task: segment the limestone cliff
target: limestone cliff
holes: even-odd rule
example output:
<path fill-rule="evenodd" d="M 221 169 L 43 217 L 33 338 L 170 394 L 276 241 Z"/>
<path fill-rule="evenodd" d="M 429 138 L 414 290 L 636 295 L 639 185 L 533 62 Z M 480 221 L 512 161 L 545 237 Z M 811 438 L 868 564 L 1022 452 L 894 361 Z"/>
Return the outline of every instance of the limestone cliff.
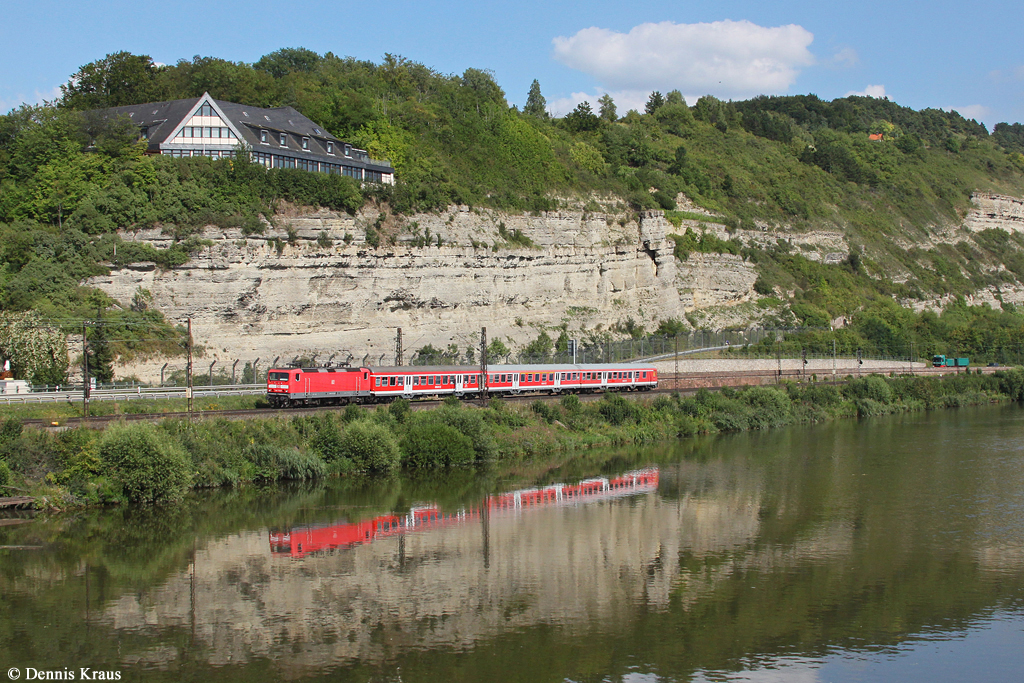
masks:
<path fill-rule="evenodd" d="M 584 212 L 551 213 L 537 216 L 481 213 L 462 207 L 437 215 L 417 215 L 390 230 L 399 238 L 397 246 L 373 248 L 366 241 L 367 230 L 389 229 L 375 210 L 353 217 L 325 212 L 277 217 L 277 228 L 248 239 L 236 231 L 208 228 L 201 236 L 212 243 L 185 265 L 163 272 L 150 263 L 134 264 L 88 282 L 126 304 L 140 287 L 153 293 L 153 305 L 177 322 L 192 317 L 194 338 L 207 348 L 207 361 L 260 360 L 262 368 L 279 356 L 282 361 L 305 355 L 392 363 L 396 328 L 403 328 L 407 359 L 421 345 L 474 347 L 484 326 L 490 336 L 525 343 L 538 334 L 530 327 L 568 325 L 571 332 L 606 329 L 629 318 L 652 329 L 662 319 L 683 317 L 688 308 L 734 304 L 750 299 L 756 272 L 738 256 L 695 254 L 680 267 L 666 233 L 673 229 L 661 212 L 645 212 L 635 222 Z M 123 238 L 165 247 L 172 240 L 158 229 L 123 234 Z M 119 373 L 149 378 L 162 361 L 119 369 Z M 433 246 L 412 246 L 429 241 Z"/>

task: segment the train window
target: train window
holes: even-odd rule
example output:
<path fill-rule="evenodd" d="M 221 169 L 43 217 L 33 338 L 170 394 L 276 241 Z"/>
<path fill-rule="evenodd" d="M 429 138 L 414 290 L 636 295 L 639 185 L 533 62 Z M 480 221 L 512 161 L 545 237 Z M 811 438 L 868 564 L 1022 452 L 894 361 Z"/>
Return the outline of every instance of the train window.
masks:
<path fill-rule="evenodd" d="M 389 379 L 389 386 L 395 386 L 395 379 L 397 379 L 393 376 L 392 375 Z"/>
<path fill-rule="evenodd" d="M 299 381 L 300 377 L 300 374 L 298 373 L 296 373 L 294 377 L 295 382 L 296 381 Z"/>
<path fill-rule="evenodd" d="M 642 378 L 645 379 L 647 378 L 647 371 L 643 371 L 642 374 Z"/>
<path fill-rule="evenodd" d="M 364 372 L 363 375 L 363 379 L 364 381 L 368 379 L 368 372 Z"/>
<path fill-rule="evenodd" d="M 415 376 L 413 380 L 413 385 L 415 386 L 420 384 L 420 378 L 419 376 Z"/>

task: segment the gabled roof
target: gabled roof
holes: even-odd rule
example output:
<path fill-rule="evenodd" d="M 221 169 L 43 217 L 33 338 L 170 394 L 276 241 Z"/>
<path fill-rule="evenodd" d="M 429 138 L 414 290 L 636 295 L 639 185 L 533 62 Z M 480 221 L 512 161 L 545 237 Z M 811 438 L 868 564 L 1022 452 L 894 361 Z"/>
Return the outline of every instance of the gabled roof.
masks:
<path fill-rule="evenodd" d="M 148 128 L 149 151 L 158 151 L 160 143 L 173 136 L 179 126 L 192 112 L 203 98 L 186 99 L 148 103 L 110 108 L 101 111 L 110 116 L 126 115 L 137 125 L 141 128 Z"/>
<path fill-rule="evenodd" d="M 211 102 L 242 141 L 255 151 L 266 148 L 270 151 L 287 149 L 291 156 L 313 159 L 331 157 L 332 161 L 391 172 L 389 163 L 370 159 L 364 150 L 354 150 L 354 156 L 347 158 L 342 154 L 345 143 L 290 106 L 271 108 L 254 107 L 212 98 L 207 92 L 201 97 L 118 107 L 101 110 L 108 115 L 126 115 L 138 126 L 147 130 L 149 152 L 158 153 L 205 101 Z M 267 130 L 274 138 L 269 146 L 261 142 L 260 130 Z M 335 142 L 335 150 L 330 156 L 326 148 L 326 142 Z M 278 135 L 286 133 L 286 145 L 281 147 Z M 309 138 L 309 149 L 302 149 L 302 138 Z"/>

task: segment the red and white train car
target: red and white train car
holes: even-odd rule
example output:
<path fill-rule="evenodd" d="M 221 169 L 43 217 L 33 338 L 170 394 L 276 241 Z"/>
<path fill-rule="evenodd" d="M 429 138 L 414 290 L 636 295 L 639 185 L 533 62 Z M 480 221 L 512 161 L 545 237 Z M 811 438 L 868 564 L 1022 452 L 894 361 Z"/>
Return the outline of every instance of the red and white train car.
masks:
<path fill-rule="evenodd" d="M 623 363 L 619 364 L 573 364 L 489 365 L 486 379 L 476 366 L 418 366 L 311 368 L 275 368 L 268 371 L 267 396 L 272 407 L 373 402 L 389 402 L 397 398 L 440 397 L 451 395 L 461 397 L 478 394 L 484 385 L 489 393 L 499 395 L 581 393 L 604 391 L 648 390 L 656 388 L 658 383 L 657 369 L 650 365 Z"/>

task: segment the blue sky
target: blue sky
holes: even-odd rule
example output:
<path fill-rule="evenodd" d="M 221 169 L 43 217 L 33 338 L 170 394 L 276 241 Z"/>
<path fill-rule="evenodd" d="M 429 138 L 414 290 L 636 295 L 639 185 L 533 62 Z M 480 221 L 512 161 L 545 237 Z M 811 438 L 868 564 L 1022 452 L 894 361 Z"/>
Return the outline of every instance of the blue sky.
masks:
<path fill-rule="evenodd" d="M 1024 121 L 1024 47 L 1019 26 L 1020 3 L 999 0 L 971 8 L 967 3 L 942 0 L 926 2 L 765 2 L 713 1 L 640 2 L 480 1 L 360 3 L 313 0 L 293 4 L 271 0 L 162 2 L 107 0 L 85 2 L 8 0 L 0 35 L 0 109 L 51 98 L 78 66 L 123 49 L 169 64 L 198 55 L 250 62 L 281 47 L 299 47 L 377 61 L 386 53 L 398 54 L 444 73 L 460 73 L 469 67 L 491 69 L 511 102 L 522 105 L 532 79 L 537 78 L 553 113 L 564 113 L 582 99 L 596 100 L 604 91 L 612 94 L 621 112 L 640 105 L 650 90 L 681 90 L 689 103 L 706 92 L 729 100 L 760 94 L 814 93 L 828 100 L 855 92 L 882 96 L 909 107 L 954 109 L 988 124 Z"/>

